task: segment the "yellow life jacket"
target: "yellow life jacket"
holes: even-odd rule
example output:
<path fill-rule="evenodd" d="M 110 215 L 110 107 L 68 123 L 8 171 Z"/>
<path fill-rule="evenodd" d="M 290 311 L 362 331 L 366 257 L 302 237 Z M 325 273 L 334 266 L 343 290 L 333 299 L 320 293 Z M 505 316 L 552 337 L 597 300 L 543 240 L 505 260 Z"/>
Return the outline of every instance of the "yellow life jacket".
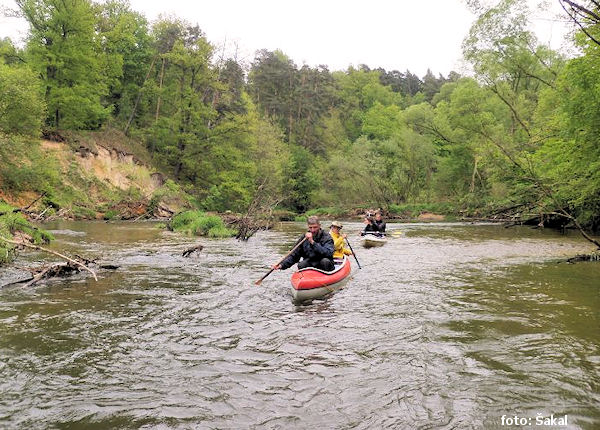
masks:
<path fill-rule="evenodd" d="M 335 233 L 332 228 L 329 233 L 333 239 L 334 243 L 334 251 L 333 258 L 343 258 L 344 255 L 351 255 L 351 250 L 345 247 L 345 240 L 343 236 Z"/>

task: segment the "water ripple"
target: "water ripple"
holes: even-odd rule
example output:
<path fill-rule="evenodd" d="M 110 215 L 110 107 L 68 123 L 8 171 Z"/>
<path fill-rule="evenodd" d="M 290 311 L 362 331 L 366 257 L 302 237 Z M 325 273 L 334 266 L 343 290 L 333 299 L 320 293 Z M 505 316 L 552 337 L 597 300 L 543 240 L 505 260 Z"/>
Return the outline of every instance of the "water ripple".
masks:
<path fill-rule="evenodd" d="M 190 238 L 158 230 L 148 223 L 65 223 L 54 227 L 58 248 L 90 254 L 121 265 L 119 271 L 104 271 L 98 283 L 83 276 L 29 289 L 5 288 L 0 293 L 0 428 L 224 428 L 338 428 L 342 429 L 403 428 L 481 429 L 499 426 L 501 415 L 569 414 L 571 428 L 592 428 L 600 423 L 600 300 L 596 281 L 600 273 L 596 264 L 560 265 L 555 260 L 586 250 L 586 244 L 575 237 L 557 237 L 554 233 L 468 224 L 391 224 L 390 229 L 402 229 L 403 235 L 391 238 L 383 249 L 355 249 L 363 269 L 355 269 L 350 283 L 331 298 L 304 306 L 292 305 L 289 293 L 289 272 L 275 272 L 258 287 L 253 284 L 292 246 L 303 225 L 289 223 L 272 232 L 260 232 L 248 242 Z M 189 245 L 202 243 L 205 248 L 188 259 L 180 255 Z M 348 222 L 344 229 L 356 232 L 361 224 Z M 20 265 L 31 264 L 32 257 L 23 256 Z"/>

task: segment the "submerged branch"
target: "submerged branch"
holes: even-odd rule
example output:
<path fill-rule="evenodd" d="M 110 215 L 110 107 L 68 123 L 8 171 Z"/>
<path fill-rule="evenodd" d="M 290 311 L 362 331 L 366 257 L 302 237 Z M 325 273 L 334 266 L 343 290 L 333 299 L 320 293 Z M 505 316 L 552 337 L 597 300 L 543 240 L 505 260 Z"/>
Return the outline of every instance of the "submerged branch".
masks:
<path fill-rule="evenodd" d="M 64 255 L 52 250 L 45 248 L 36 245 L 21 241 L 10 240 L 0 236 L 0 240 L 4 241 L 4 242 L 33 249 L 39 250 L 55 255 L 68 261 L 68 262 L 81 267 L 85 270 L 91 273 L 95 280 L 98 280 L 96 275 L 94 271 L 89 268 L 84 264 Z"/>

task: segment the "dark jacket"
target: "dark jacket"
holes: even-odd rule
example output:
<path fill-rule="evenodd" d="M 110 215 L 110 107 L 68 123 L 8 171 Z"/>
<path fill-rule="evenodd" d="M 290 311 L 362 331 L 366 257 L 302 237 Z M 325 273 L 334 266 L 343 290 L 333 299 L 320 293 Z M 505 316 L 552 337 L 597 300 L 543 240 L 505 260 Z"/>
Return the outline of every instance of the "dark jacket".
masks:
<path fill-rule="evenodd" d="M 334 243 L 332 237 L 321 228 L 318 233 L 313 236 L 314 243 L 312 244 L 307 240 L 291 254 L 287 258 L 283 260 L 279 267 L 283 270 L 286 269 L 298 262 L 301 258 L 310 260 L 317 261 L 323 258 L 330 258 L 333 262 Z M 305 236 L 303 235 L 296 243 L 300 242 Z"/>
<path fill-rule="evenodd" d="M 366 225 L 364 229 L 361 233 L 361 235 L 369 234 L 373 234 L 378 236 L 382 236 L 385 235 L 385 222 L 381 221 L 383 225 L 383 230 L 380 230 L 380 226 L 378 225 L 377 221 L 373 220 L 368 224 Z"/>
<path fill-rule="evenodd" d="M 367 224 L 366 225 L 364 229 L 363 232 L 379 232 L 379 229 L 374 220 Z"/>
<path fill-rule="evenodd" d="M 386 225 L 386 223 L 382 220 L 376 221 L 378 220 L 373 220 L 374 224 L 376 225 L 378 229 L 381 233 L 385 233 Z"/>

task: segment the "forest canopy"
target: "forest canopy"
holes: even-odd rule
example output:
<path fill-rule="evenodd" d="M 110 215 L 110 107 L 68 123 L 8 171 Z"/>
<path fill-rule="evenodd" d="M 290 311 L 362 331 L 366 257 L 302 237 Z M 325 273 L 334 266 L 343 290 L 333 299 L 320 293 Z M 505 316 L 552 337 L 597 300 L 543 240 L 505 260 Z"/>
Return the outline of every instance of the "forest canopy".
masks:
<path fill-rule="evenodd" d="M 600 146 L 597 141 L 600 110 L 600 12 L 597 2 L 559 0 L 567 17 L 577 24 L 575 39 L 580 54 L 570 59 L 542 44 L 528 28 L 530 13 L 524 1 L 502 0 L 489 7 L 476 0 L 467 2 L 478 16 L 463 44 L 464 59 L 472 65 L 473 75 L 436 75 L 430 70 L 421 78 L 410 72 L 360 66 L 341 71 L 295 64 L 283 51 L 260 50 L 250 64 L 222 56 L 198 26 L 176 17 L 164 17 L 151 23 L 124 0 L 92 1 L 17 0 L 18 10 L 31 26 L 25 47 L 16 47 L 10 39 L 0 40 L 0 133 L 5 136 L 47 137 L 67 131 L 117 129 L 143 144 L 155 166 L 195 197 L 199 210 L 244 212 L 259 192 L 270 195 L 283 208 L 299 213 L 318 207 L 379 207 L 389 209 L 408 203 L 441 203 L 459 212 L 492 214 L 509 209 L 518 214 L 533 213 L 577 223 L 595 231 L 600 228 Z M 0 183 L 7 188 L 12 170 L 0 168 Z M 4 139 L 0 157 L 8 157 L 11 139 Z"/>

